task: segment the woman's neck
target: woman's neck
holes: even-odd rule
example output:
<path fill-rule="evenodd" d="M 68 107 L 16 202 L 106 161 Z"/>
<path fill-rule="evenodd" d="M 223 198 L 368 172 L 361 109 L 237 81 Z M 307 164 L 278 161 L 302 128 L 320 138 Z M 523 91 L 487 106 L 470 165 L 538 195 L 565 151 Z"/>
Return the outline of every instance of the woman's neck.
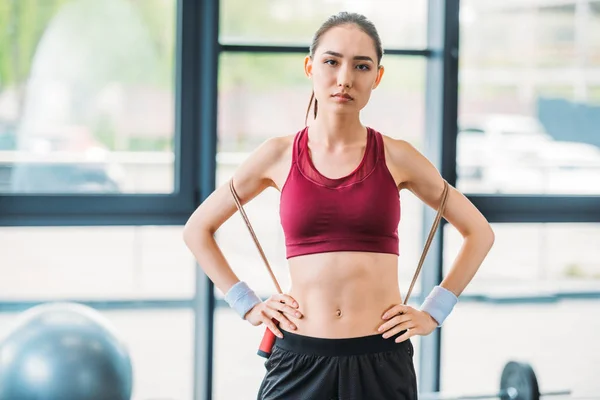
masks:
<path fill-rule="evenodd" d="M 319 113 L 314 121 L 310 124 L 309 131 L 309 138 L 313 141 L 324 145 L 327 147 L 335 147 L 339 145 L 345 145 L 357 142 L 361 142 L 365 140 L 366 133 L 366 129 L 361 122 L 358 114 L 347 115 Z"/>

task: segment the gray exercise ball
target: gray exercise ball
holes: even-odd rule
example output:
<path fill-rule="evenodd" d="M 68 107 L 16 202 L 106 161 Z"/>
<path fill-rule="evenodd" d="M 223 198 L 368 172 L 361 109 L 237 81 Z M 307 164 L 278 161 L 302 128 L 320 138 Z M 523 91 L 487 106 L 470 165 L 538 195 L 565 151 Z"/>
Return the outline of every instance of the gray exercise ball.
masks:
<path fill-rule="evenodd" d="M 86 306 L 72 303 L 50 303 L 34 307 L 22 313 L 15 325 L 0 342 L 0 400 L 130 400 L 132 391 L 132 367 L 128 350 L 108 321 L 96 311 Z"/>

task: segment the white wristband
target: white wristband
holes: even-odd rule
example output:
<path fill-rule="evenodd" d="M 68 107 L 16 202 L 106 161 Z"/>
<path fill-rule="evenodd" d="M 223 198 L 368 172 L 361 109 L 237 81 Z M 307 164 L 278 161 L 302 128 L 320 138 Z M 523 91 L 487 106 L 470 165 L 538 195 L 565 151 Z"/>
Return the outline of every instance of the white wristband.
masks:
<path fill-rule="evenodd" d="M 245 282 L 242 281 L 238 282 L 229 289 L 225 295 L 224 299 L 228 303 L 230 307 L 234 309 L 243 320 L 246 314 L 257 304 L 263 302 Z"/>
<path fill-rule="evenodd" d="M 454 307 L 458 302 L 458 298 L 450 291 L 440 286 L 435 286 L 421 306 L 421 310 L 427 312 L 435 319 L 439 326 L 441 326 L 445 320 L 452 311 Z"/>

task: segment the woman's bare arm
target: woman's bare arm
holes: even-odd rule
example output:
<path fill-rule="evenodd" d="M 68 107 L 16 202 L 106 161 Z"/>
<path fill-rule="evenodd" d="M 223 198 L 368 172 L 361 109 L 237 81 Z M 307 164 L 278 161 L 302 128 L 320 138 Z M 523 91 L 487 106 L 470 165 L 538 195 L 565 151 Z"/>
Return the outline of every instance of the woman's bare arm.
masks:
<path fill-rule="evenodd" d="M 226 293 L 239 280 L 227 262 L 214 237 L 215 233 L 223 223 L 229 219 L 237 210 L 228 185 L 224 184 L 218 188 L 209 196 L 203 202 L 193 213 L 188 220 L 183 230 L 184 241 L 203 270 L 221 292 Z M 242 204 L 249 202 L 267 188 L 274 185 L 272 178 L 274 170 L 284 155 L 289 145 L 286 139 L 280 137 L 267 140 L 252 153 L 233 174 L 233 179 L 236 191 Z"/>
<path fill-rule="evenodd" d="M 450 186 L 446 208 L 443 217 L 457 229 L 464 239 L 463 244 L 449 272 L 441 283 L 442 286 L 459 296 L 472 279 L 493 245 L 494 239 L 494 233 L 489 223 L 474 205 L 462 194 L 454 188 Z M 443 179 L 433 164 L 409 143 L 405 141 L 386 138 L 386 154 L 388 162 L 400 177 L 399 189 L 408 189 L 426 204 L 436 210 L 439 206 L 444 186 Z"/>

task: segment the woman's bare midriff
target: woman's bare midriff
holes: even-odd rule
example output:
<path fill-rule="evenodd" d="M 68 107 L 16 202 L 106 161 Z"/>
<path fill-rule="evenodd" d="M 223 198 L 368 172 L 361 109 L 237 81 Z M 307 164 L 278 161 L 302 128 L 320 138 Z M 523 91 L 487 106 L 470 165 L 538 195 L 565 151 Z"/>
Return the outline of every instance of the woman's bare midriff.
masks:
<path fill-rule="evenodd" d="M 289 293 L 298 303 L 302 318 L 289 318 L 298 328 L 292 332 L 302 335 L 325 338 L 342 338 L 357 337 L 378 334 L 377 328 L 384 322 L 381 317 L 386 310 L 402 301 L 398 283 L 398 256 L 391 254 L 352 252 L 332 252 L 290 258 L 289 263 L 292 286 Z"/>

